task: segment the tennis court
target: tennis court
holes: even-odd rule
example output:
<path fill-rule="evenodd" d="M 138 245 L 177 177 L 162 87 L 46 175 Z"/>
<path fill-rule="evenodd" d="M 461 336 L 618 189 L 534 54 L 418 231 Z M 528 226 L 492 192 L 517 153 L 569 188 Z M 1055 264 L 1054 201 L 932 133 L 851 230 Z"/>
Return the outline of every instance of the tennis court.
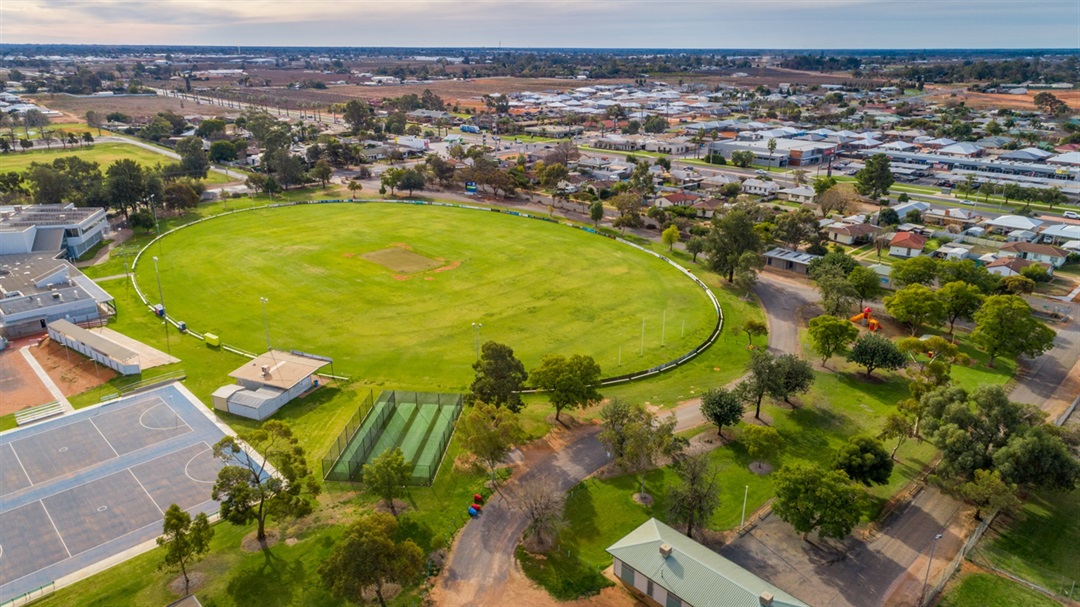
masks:
<path fill-rule="evenodd" d="M 385 451 L 400 447 L 406 461 L 413 465 L 412 482 L 416 484 L 430 484 L 436 473 L 462 407 L 462 395 L 388 391 L 384 391 L 365 413 L 363 404 L 354 420 L 347 424 L 345 430 L 323 460 L 324 479 L 338 481 L 359 480 L 363 465 L 372 461 Z"/>
<path fill-rule="evenodd" d="M 212 486 L 223 463 L 213 457 L 212 446 L 228 431 L 184 387 L 176 384 L 83 410 L 63 417 L 0 434 L 0 604 L 137 547 L 149 549 L 161 530 L 164 510 L 174 503 L 194 514 L 216 512 L 219 506 L 210 498 Z"/>

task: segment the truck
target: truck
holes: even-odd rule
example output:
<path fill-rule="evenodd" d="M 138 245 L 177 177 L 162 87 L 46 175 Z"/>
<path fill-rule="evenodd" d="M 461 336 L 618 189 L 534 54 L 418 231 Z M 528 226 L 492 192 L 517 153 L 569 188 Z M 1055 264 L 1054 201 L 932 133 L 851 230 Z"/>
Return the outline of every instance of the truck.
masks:
<path fill-rule="evenodd" d="M 461 132 L 478 134 L 481 132 L 479 127 L 474 125 L 463 125 L 460 128 Z"/>

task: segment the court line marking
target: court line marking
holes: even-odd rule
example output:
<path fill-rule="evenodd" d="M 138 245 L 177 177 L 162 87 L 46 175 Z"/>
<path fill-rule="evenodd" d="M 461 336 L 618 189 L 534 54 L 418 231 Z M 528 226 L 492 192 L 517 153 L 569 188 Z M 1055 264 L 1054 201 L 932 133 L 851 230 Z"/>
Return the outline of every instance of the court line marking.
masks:
<path fill-rule="evenodd" d="M 99 434 L 114 453 L 116 458 L 120 458 L 119 454 L 104 435 L 96 424 L 93 419 L 87 420 L 92 424 Z"/>
<path fill-rule="evenodd" d="M 162 401 L 146 409 L 140 414 L 138 422 L 143 428 L 154 431 L 163 431 L 178 430 L 182 427 L 191 430 L 190 426 L 182 419 L 176 411 L 171 408 L 168 404 Z M 145 415 L 152 410 L 163 405 L 169 409 L 180 423 L 172 427 L 154 427 L 148 426 L 142 421 Z"/>
<path fill-rule="evenodd" d="M 197 479 L 190 475 L 188 469 L 193 460 L 206 451 L 213 451 L 208 445 L 207 448 L 199 451 L 195 455 L 191 457 L 185 465 L 184 470 L 184 474 L 191 480 L 198 483 L 209 484 L 214 484 L 216 481 L 205 481 Z M 202 443 L 205 445 L 205 441 Z"/>
<path fill-rule="evenodd" d="M 11 451 L 31 486 L 32 488 L 34 485 L 34 483 L 24 466 L 16 451 L 11 443 L 7 443 L 7 445 Z"/>
<path fill-rule="evenodd" d="M 132 468 L 130 467 L 126 469 L 134 480 L 136 481 L 150 500 L 164 517 L 164 512 L 150 494 L 142 483 L 133 472 Z"/>
<path fill-rule="evenodd" d="M 38 501 L 45 512 L 57 535 L 69 558 L 73 556 L 66 544 L 66 543 L 47 508 L 42 499 Z"/>

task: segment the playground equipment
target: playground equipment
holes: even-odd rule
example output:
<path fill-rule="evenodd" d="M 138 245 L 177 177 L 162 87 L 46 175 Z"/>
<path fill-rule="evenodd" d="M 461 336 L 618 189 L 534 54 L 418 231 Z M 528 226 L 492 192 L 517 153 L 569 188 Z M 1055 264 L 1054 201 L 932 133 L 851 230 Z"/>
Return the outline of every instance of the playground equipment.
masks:
<path fill-rule="evenodd" d="M 850 318 L 851 322 L 857 323 L 867 327 L 870 331 L 875 332 L 880 329 L 880 322 L 872 317 L 872 311 L 870 307 L 866 307 L 862 312 Z"/>

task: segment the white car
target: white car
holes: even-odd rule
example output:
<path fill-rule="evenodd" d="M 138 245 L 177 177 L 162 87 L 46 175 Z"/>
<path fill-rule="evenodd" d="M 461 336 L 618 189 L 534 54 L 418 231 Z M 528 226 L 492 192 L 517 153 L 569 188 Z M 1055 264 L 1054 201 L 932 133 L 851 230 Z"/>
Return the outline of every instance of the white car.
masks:
<path fill-rule="evenodd" d="M 1080 219 L 1080 213 L 1073 211 L 1066 211 L 1062 214 L 1065 218 L 1074 219 Z"/>

